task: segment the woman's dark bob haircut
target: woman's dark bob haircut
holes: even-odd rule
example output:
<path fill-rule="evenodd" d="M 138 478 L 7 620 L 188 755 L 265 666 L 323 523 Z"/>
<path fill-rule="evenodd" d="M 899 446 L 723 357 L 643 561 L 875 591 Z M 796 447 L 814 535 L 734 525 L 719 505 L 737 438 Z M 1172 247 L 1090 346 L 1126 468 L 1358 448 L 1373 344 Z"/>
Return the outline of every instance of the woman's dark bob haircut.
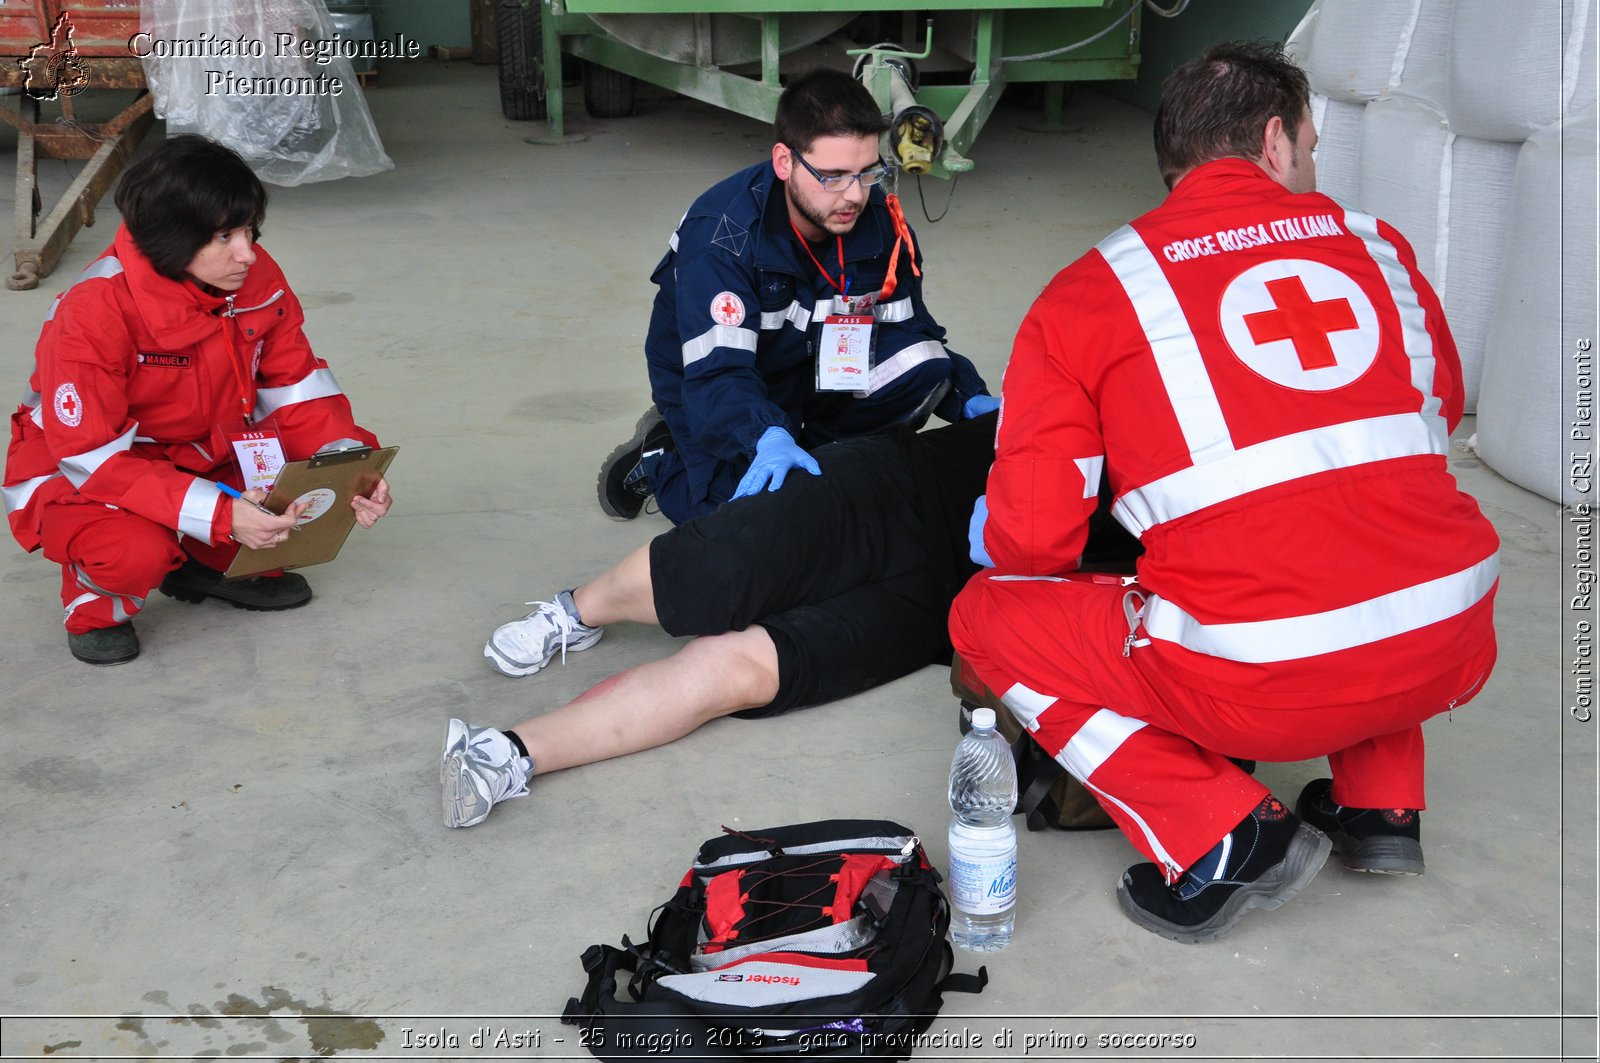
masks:
<path fill-rule="evenodd" d="M 267 194 L 259 179 L 239 155 L 226 147 L 201 136 L 185 134 L 169 138 L 131 166 L 120 180 L 114 201 L 135 244 L 161 276 L 181 280 L 194 256 L 219 232 L 249 225 L 253 238 L 258 238 L 267 207 Z"/>

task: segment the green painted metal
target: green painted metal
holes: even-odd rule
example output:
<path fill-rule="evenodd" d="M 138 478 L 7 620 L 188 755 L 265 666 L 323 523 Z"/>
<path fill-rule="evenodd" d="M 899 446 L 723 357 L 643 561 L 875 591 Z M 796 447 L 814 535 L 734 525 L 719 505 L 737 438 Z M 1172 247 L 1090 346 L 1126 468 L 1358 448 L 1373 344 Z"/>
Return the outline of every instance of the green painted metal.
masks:
<path fill-rule="evenodd" d="M 779 15 L 822 12 L 958 12 L 972 15 L 972 73 L 967 85 L 921 85 L 914 93 L 915 102 L 933 111 L 944 122 L 946 145 L 932 170 L 936 177 L 970 170 L 974 164 L 966 157 L 1008 83 L 1124 79 L 1138 76 L 1140 13 L 1116 0 L 1006 0 L 990 6 L 967 0 L 527 0 L 543 5 L 544 61 L 549 126 L 553 138 L 562 136 L 563 122 L 559 55 L 564 51 L 647 82 L 760 121 L 771 122 L 780 90 Z M 589 14 L 645 14 L 744 15 L 760 20 L 759 78 L 717 67 L 704 55 L 697 64 L 666 59 L 608 35 Z M 861 76 L 887 113 L 903 105 L 904 95 L 891 85 L 898 75 L 870 59 Z M 1048 54 L 1102 30 L 1126 14 L 1130 17 L 1102 38 L 1060 54 Z M 1058 92 L 1046 98 L 1059 115 Z M 1010 59 L 1044 52 L 1045 58 Z"/>
<path fill-rule="evenodd" d="M 570 39 L 564 46 L 570 53 L 620 71 L 639 79 L 739 114 L 767 122 L 772 120 L 781 90 L 775 75 L 771 84 L 725 73 L 715 68 L 695 67 L 666 60 L 639 51 L 608 37 L 589 36 Z"/>
<path fill-rule="evenodd" d="M 565 0 L 566 9 L 574 13 L 713 13 L 766 12 L 802 13 L 836 11 L 911 11 L 982 10 L 985 5 L 969 0 Z M 995 7 L 1022 9 L 1099 8 L 1107 6 L 1107 0 L 1004 0 Z"/>

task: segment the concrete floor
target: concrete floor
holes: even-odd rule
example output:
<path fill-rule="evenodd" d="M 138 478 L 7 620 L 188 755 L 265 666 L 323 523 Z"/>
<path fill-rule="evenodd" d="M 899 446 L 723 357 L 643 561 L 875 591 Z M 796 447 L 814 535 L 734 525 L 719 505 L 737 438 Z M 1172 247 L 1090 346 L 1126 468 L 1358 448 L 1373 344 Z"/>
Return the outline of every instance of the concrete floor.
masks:
<path fill-rule="evenodd" d="M 398 503 L 377 531 L 353 536 L 337 563 L 309 571 L 318 599 L 303 611 L 266 616 L 154 597 L 139 620 L 144 656 L 124 668 L 89 669 L 66 654 L 53 566 L 15 550 L 0 552 L 7 635 L 0 648 L 7 725 L 0 781 L 5 853 L 0 878 L 0 1009 L 3 1058 L 581 1056 L 573 1030 L 553 1019 L 583 982 L 577 956 L 591 943 L 638 937 L 701 841 L 719 831 L 838 816 L 892 817 L 921 831 L 936 862 L 945 861 L 944 776 L 956 738 L 955 705 L 937 667 L 845 702 L 766 722 L 722 721 L 670 747 L 537 780 L 532 794 L 468 831 L 439 825 L 436 758 L 448 716 L 505 726 L 565 701 L 607 674 L 674 649 L 658 630 L 616 627 L 599 648 L 516 682 L 489 671 L 479 653 L 489 629 L 594 573 L 668 526 L 660 516 L 613 524 L 595 507 L 594 470 L 649 400 L 640 351 L 652 290 L 647 280 L 681 211 L 703 187 L 768 152 L 767 127 L 690 101 L 655 99 L 636 118 L 599 124 L 569 109 L 586 142 L 556 148 L 525 145 L 531 126 L 501 120 L 492 68 L 392 63 L 368 97 L 396 169 L 374 177 L 274 191 L 264 238 L 308 307 L 308 332 L 373 430 L 402 449 L 390 476 Z M 1595 1058 L 1595 738 L 1570 726 L 1561 700 L 1560 513 L 1555 505 L 1503 481 L 1462 447 L 1450 462 L 1504 537 L 1499 671 L 1468 708 L 1432 722 L 1426 876 L 1405 881 L 1351 874 L 1331 862 L 1298 899 L 1211 946 L 1183 947 L 1137 929 L 1117 911 L 1112 887 L 1134 853 L 1118 834 L 1023 834 L 1016 943 L 986 962 L 992 981 L 982 997 L 952 996 L 919 1058 L 1500 1059 Z M 928 300 L 961 349 L 997 384 L 1017 321 L 1048 278 L 1114 226 L 1159 200 L 1146 114 L 1084 90 L 1071 103 L 1063 135 L 1026 131 L 1038 116 L 1004 105 L 977 142 L 973 174 L 924 188 L 939 224 L 924 222 L 914 186 L 903 190 L 928 260 Z M 0 375 L 22 388 L 46 305 L 108 241 L 116 219 L 110 203 L 36 292 L 0 292 Z M 1289 799 L 1322 763 L 1262 765 L 1260 776 Z M 525 1036 L 521 1049 L 475 1051 L 478 1028 Z M 1190 1036 L 1131 1044 L 1128 1034 Z"/>

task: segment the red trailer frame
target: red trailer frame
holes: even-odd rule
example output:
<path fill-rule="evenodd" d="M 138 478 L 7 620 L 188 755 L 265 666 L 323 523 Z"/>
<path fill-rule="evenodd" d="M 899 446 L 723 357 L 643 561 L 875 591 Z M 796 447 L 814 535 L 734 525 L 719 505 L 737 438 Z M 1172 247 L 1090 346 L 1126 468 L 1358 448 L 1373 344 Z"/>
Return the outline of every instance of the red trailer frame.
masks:
<path fill-rule="evenodd" d="M 32 289 L 56 267 L 79 228 L 93 224 L 96 204 L 110 187 L 153 122 L 154 116 L 141 61 L 131 53 L 130 40 L 140 30 L 138 0 L 32 0 L 32 4 L 0 6 L 0 84 L 20 89 L 15 110 L 0 105 L 0 118 L 19 130 L 13 236 L 15 269 L 5 283 L 12 290 Z M 85 160 L 82 170 L 46 216 L 38 187 L 37 166 L 39 159 Z M 88 123 L 77 120 L 74 98 L 82 91 L 137 90 L 136 98 L 108 122 Z M 42 109 L 47 103 L 59 108 L 60 118 L 42 123 Z"/>

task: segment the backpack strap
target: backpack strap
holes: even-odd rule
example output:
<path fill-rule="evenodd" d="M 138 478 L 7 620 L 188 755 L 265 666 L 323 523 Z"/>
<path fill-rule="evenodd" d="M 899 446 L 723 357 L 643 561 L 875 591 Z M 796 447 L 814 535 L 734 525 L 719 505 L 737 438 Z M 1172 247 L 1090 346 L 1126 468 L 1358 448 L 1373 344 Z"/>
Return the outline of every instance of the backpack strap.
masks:
<path fill-rule="evenodd" d="M 650 962 L 624 939 L 624 950 L 608 945 L 592 945 L 580 958 L 589 979 L 580 997 L 570 997 L 559 1019 L 564 1024 L 576 1026 L 581 1031 L 577 1042 L 600 1060 L 615 1063 L 669 1055 L 677 1063 L 697 1063 L 702 1059 L 735 1057 L 740 1054 L 712 1042 L 707 1024 L 696 1016 L 667 1004 L 615 999 L 619 971 L 632 974 L 630 991 L 637 996 L 642 967 Z"/>
<path fill-rule="evenodd" d="M 976 974 L 952 973 L 948 974 L 939 983 L 937 987 L 940 992 L 956 992 L 976 994 L 980 994 L 987 985 L 989 980 L 986 966 L 980 966 Z"/>
<path fill-rule="evenodd" d="M 1052 771 L 1042 765 L 1027 746 L 1032 744 L 1030 736 L 1023 734 L 1013 745 L 1013 751 L 1024 785 L 1019 794 L 1016 811 L 1024 815 L 1027 829 L 1032 832 L 1048 829 L 1060 810 L 1043 807 L 1063 771 L 1053 760 L 1049 761 Z"/>

